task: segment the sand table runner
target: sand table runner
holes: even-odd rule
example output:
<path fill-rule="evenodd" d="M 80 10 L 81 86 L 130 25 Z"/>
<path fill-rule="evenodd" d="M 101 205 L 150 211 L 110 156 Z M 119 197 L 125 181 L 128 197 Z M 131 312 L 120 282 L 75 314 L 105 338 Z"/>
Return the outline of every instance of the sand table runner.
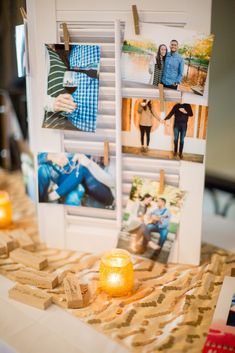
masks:
<path fill-rule="evenodd" d="M 42 271 L 52 273 L 57 273 L 59 278 L 59 285 L 52 289 L 42 289 L 52 295 L 54 303 L 77 317 L 94 328 L 122 344 L 134 352 L 188 352 L 192 353 L 201 352 L 212 317 L 224 276 L 230 274 L 231 268 L 235 266 L 235 255 L 206 244 L 202 246 L 202 265 L 197 267 L 178 264 L 171 264 L 165 265 L 138 258 L 134 259 L 135 281 L 135 292 L 131 296 L 119 298 L 112 298 L 98 290 L 99 284 L 99 264 L 100 254 L 78 253 L 74 251 L 49 249 L 38 241 L 32 204 L 24 194 L 23 190 L 20 186 L 20 175 L 12 175 L 7 178 L 7 188 L 13 197 L 14 205 L 18 218 L 13 227 L 24 229 L 33 239 L 36 244 L 36 253 L 48 257 L 48 266 Z M 67 309 L 63 284 L 63 279 L 70 273 L 75 274 L 81 283 L 89 283 L 91 294 L 90 304 L 82 309 Z M 15 263 L 4 254 L 0 259 L 0 273 L 10 279 L 15 280 L 17 272 L 25 266 Z"/>

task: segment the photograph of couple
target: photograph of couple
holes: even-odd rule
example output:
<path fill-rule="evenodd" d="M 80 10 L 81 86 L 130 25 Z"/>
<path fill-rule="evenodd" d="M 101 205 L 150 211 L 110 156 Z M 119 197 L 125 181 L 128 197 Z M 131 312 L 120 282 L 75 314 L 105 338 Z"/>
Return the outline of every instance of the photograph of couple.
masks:
<path fill-rule="evenodd" d="M 104 166 L 104 157 L 91 156 L 80 153 L 51 153 L 43 152 L 38 154 L 38 192 L 39 202 L 54 203 L 58 203 L 73 206 L 82 206 L 107 209 L 111 210 L 115 209 L 115 160 L 111 158 L 108 166 Z"/>
<path fill-rule="evenodd" d="M 150 179 L 146 179 L 136 176 L 133 180 L 129 198 L 124 213 L 122 227 L 119 237 L 117 247 L 125 249 L 129 251 L 133 254 L 140 255 L 164 263 L 168 262 L 168 258 L 176 236 L 180 220 L 180 214 L 182 207 L 185 193 L 179 189 L 170 185 L 166 185 L 163 194 L 159 194 L 159 182 Z"/>
<path fill-rule="evenodd" d="M 157 86 L 160 82 L 166 88 L 194 93 L 203 96 L 211 55 L 214 36 L 201 34 L 194 31 L 146 23 L 141 23 L 141 35 L 138 36 L 133 33 L 133 27 L 127 24 L 125 30 L 124 40 L 122 50 L 122 76 L 123 80 Z"/>
<path fill-rule="evenodd" d="M 195 162 L 202 163 L 204 158 L 206 145 L 206 137 L 208 117 L 208 108 L 205 106 L 201 106 L 193 104 L 172 102 L 173 101 L 164 101 L 165 112 L 160 112 L 160 101 L 155 99 L 151 100 L 144 98 L 123 98 L 122 105 L 122 152 L 126 153 L 145 156 L 162 159 L 178 159 Z"/>
<path fill-rule="evenodd" d="M 70 45 L 70 51 L 66 52 L 63 44 L 45 44 L 46 58 L 46 80 L 45 85 L 46 90 L 44 98 L 44 119 L 42 127 L 54 129 L 77 130 L 89 132 L 96 132 L 96 125 L 98 106 L 99 82 L 100 56 L 100 47 L 97 45 Z"/>

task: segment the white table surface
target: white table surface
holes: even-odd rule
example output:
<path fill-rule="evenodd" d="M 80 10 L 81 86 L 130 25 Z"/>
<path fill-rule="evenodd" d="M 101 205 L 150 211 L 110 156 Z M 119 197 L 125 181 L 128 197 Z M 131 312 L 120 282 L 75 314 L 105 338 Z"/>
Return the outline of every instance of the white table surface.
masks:
<path fill-rule="evenodd" d="M 55 305 L 50 306 L 45 312 L 17 302 L 8 298 L 8 289 L 12 287 L 12 282 L 0 275 L 0 353 L 10 353 L 12 352 L 27 353 L 125 353 L 130 352 L 104 335 L 99 333 L 94 329 Z M 235 223 L 217 216 L 205 215 L 203 221 L 202 240 L 215 245 L 235 252 Z"/>
<path fill-rule="evenodd" d="M 77 318 L 69 314 L 55 305 L 51 305 L 47 310 L 43 311 L 20 303 L 8 298 L 8 290 L 12 287 L 13 282 L 0 275 L 0 339 L 18 352 L 23 353 L 116 353 L 127 353 L 127 350 L 104 335 L 99 333 L 90 326 L 85 324 Z M 7 352 L 0 343 L 0 353 Z"/>

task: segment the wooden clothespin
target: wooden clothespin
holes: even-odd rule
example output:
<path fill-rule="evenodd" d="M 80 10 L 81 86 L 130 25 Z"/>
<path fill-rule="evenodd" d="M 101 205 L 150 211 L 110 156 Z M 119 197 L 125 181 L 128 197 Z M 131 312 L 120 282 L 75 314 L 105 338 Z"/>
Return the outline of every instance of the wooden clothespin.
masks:
<path fill-rule="evenodd" d="M 132 10 L 133 18 L 134 22 L 135 34 L 138 35 L 140 34 L 139 23 L 139 17 L 137 7 L 136 5 L 132 5 Z"/>
<path fill-rule="evenodd" d="M 106 141 L 104 141 L 104 165 L 107 166 L 109 165 L 109 143 L 106 139 Z"/>
<path fill-rule="evenodd" d="M 162 168 L 160 171 L 160 176 L 159 187 L 158 194 L 162 194 L 164 192 L 165 186 L 165 172 Z"/>
<path fill-rule="evenodd" d="M 160 112 L 164 112 L 164 93 L 163 84 L 159 83 L 158 86 L 159 91 L 160 107 Z"/>
<path fill-rule="evenodd" d="M 63 30 L 63 34 L 64 40 L 65 51 L 69 51 L 69 34 L 68 30 L 67 25 L 66 23 L 62 23 Z"/>
<path fill-rule="evenodd" d="M 235 268 L 232 268 L 231 271 L 231 277 L 235 277 Z"/>
<path fill-rule="evenodd" d="M 24 8 L 22 7 L 20 7 L 20 10 L 23 21 L 27 19 L 27 14 Z"/>

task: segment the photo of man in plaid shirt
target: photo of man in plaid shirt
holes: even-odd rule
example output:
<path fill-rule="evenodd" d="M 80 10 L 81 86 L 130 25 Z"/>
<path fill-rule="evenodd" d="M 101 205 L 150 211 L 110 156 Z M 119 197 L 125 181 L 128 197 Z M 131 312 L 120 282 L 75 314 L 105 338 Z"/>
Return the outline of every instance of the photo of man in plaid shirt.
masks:
<path fill-rule="evenodd" d="M 47 79 L 47 93 L 44 104 L 45 113 L 43 127 L 50 128 L 73 130 L 79 130 L 89 132 L 95 132 L 98 107 L 99 81 L 100 47 L 96 45 L 71 45 L 70 50 L 67 56 L 63 45 L 47 45 L 47 62 L 48 66 Z"/>

